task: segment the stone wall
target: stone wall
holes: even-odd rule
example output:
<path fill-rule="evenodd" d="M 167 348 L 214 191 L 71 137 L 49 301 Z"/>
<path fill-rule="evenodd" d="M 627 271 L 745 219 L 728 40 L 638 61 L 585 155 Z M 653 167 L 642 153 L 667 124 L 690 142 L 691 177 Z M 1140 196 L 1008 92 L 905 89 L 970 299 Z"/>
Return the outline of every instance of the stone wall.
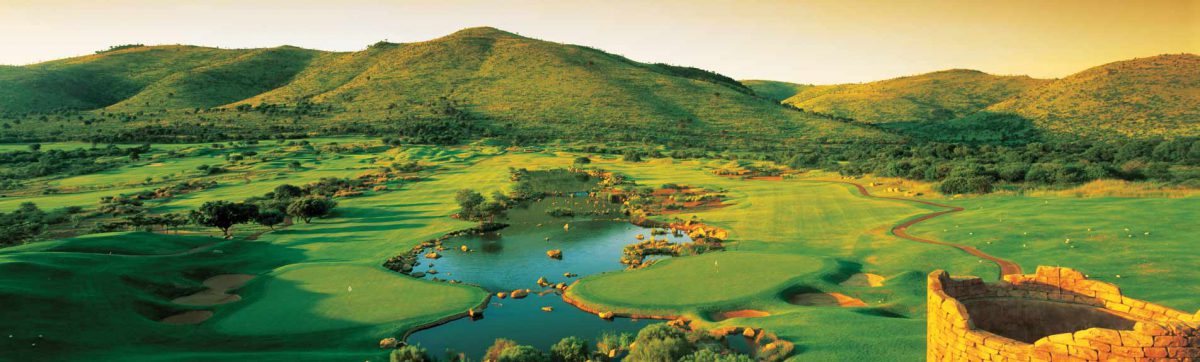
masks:
<path fill-rule="evenodd" d="M 1093 360 L 1154 361 L 1200 361 L 1200 312 L 1190 314 L 1123 296 L 1116 285 L 1087 279 L 1079 272 L 1068 268 L 1039 267 L 1034 275 L 1006 275 L 1003 281 L 989 284 L 976 277 L 952 278 L 942 269 L 931 273 L 928 278 L 927 359 L 931 361 L 1070 361 Z"/>

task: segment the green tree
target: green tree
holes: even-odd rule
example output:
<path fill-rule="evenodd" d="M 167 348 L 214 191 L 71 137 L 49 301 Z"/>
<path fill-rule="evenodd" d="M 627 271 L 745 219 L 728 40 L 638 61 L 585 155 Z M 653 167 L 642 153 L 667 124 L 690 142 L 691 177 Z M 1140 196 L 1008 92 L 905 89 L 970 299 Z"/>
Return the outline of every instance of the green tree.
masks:
<path fill-rule="evenodd" d="M 572 336 L 564 338 L 552 346 L 550 350 L 551 358 L 554 362 L 586 362 L 591 355 L 588 345 L 585 341 L 577 337 Z"/>
<path fill-rule="evenodd" d="M 194 223 L 205 226 L 215 227 L 221 230 L 226 238 L 233 237 L 229 231 L 232 226 L 249 222 L 258 214 L 258 208 L 255 204 L 239 203 L 234 203 L 226 201 L 211 201 L 203 204 L 198 210 L 194 210 L 190 212 L 189 217 Z"/>
<path fill-rule="evenodd" d="M 312 218 L 322 217 L 329 214 L 336 206 L 336 201 L 323 197 L 306 197 L 293 201 L 287 208 L 287 214 L 301 219 L 306 223 L 310 223 Z"/>
<path fill-rule="evenodd" d="M 457 192 L 455 199 L 460 207 L 459 216 L 465 220 L 473 219 L 480 214 L 479 208 L 486 200 L 481 194 L 473 190 L 467 189 L 462 189 Z"/>
<path fill-rule="evenodd" d="M 275 209 L 267 209 L 259 212 L 254 219 L 255 222 L 261 225 L 266 226 L 273 231 L 275 226 L 284 222 L 285 218 L 285 214 Z"/>

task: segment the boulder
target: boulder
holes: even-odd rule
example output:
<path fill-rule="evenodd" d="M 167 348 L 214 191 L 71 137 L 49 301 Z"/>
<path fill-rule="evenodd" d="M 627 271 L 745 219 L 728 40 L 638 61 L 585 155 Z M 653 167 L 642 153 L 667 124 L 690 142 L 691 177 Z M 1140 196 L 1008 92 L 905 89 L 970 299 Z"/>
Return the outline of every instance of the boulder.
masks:
<path fill-rule="evenodd" d="M 379 348 L 384 349 L 393 349 L 399 347 L 400 341 L 396 338 L 388 337 L 390 338 L 385 338 L 379 341 Z"/>
<path fill-rule="evenodd" d="M 510 294 L 513 299 L 521 299 L 527 296 L 530 292 L 530 290 L 526 289 L 519 289 L 511 292 Z"/>
<path fill-rule="evenodd" d="M 471 250 L 465 245 L 461 245 L 460 248 L 461 251 L 464 252 L 468 252 Z"/>
<path fill-rule="evenodd" d="M 542 309 L 541 310 L 545 312 L 551 312 L 553 311 L 553 307 L 549 306 L 545 306 L 540 308 Z"/>
<path fill-rule="evenodd" d="M 495 296 L 501 299 L 502 299 L 506 298 L 508 294 L 505 292 L 497 292 Z"/>
<path fill-rule="evenodd" d="M 426 274 L 425 272 L 421 272 L 417 271 L 419 272 L 414 272 L 410 274 L 412 277 L 417 278 L 421 278 L 425 276 Z"/>
<path fill-rule="evenodd" d="M 431 252 L 426 254 L 425 253 L 425 257 L 429 259 L 437 259 L 441 257 L 437 252 Z"/>
<path fill-rule="evenodd" d="M 559 249 L 553 249 L 546 252 L 547 256 L 553 259 L 562 259 L 562 251 Z"/>
<path fill-rule="evenodd" d="M 614 313 L 610 311 L 604 311 L 598 313 L 599 318 L 603 319 L 610 320 L 614 318 Z"/>
<path fill-rule="evenodd" d="M 567 278 L 570 278 L 578 276 L 577 274 L 568 272 L 564 272 L 566 273 L 563 273 L 563 276 Z"/>
<path fill-rule="evenodd" d="M 547 286 L 551 284 L 545 277 L 541 277 L 536 281 L 537 285 L 543 287 Z"/>

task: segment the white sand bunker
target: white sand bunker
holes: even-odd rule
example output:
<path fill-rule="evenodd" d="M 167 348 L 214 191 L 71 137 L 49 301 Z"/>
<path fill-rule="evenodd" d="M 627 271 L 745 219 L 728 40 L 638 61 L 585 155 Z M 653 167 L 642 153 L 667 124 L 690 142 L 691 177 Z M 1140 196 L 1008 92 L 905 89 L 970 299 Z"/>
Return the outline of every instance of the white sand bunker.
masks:
<path fill-rule="evenodd" d="M 239 288 L 255 277 L 254 275 L 240 274 L 223 274 L 206 279 L 203 283 L 208 289 L 172 300 L 173 303 L 194 306 L 210 306 L 235 302 L 240 300 L 240 296 L 227 292 Z M 164 318 L 161 322 L 169 324 L 198 324 L 212 317 L 214 312 L 205 310 L 192 310 Z"/>
<path fill-rule="evenodd" d="M 886 278 L 880 275 L 869 273 L 858 273 L 849 277 L 849 278 L 840 284 L 844 286 L 867 287 L 881 287 L 886 279 Z"/>

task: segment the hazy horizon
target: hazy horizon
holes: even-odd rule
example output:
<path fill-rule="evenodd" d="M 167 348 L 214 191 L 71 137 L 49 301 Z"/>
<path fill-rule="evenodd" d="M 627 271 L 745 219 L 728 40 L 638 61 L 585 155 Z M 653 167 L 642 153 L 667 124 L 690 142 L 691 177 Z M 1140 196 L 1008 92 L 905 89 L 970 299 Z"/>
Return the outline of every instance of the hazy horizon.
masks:
<path fill-rule="evenodd" d="M 431 3 L 356 0 L 350 5 L 310 1 L 258 1 L 158 2 L 120 0 L 98 5 L 77 0 L 19 1 L 0 3 L 0 32 L 23 35 L 0 38 L 0 64 L 21 65 L 88 54 L 117 44 L 140 43 L 150 45 L 181 44 L 230 48 L 254 48 L 287 45 L 331 51 L 354 51 L 380 40 L 405 43 L 429 40 L 469 27 L 490 26 L 536 39 L 589 46 L 644 62 L 659 62 L 703 68 L 739 79 L 760 79 L 819 84 L 872 81 L 954 68 L 974 69 L 994 74 L 1057 78 L 1105 63 L 1160 54 L 1200 53 L 1200 0 L 1180 0 L 1133 3 L 1115 1 L 1007 2 L 1000 4 L 949 1 L 844 3 L 831 1 L 692 2 L 579 2 L 515 1 L 502 4 L 478 1 Z"/>

